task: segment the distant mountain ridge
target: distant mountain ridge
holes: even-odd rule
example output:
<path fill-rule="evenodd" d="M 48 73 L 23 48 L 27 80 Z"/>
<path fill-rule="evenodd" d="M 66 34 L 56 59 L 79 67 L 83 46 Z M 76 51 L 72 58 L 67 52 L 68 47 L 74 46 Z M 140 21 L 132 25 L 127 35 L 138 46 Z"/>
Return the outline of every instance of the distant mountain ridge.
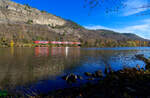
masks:
<path fill-rule="evenodd" d="M 118 40 L 121 40 L 122 38 L 126 40 L 142 40 L 145 41 L 149 39 L 145 39 L 137 35 L 132 33 L 119 33 L 119 32 L 111 31 L 111 30 L 104 30 L 104 29 L 96 30 L 96 31 L 101 32 L 101 35 L 104 35 L 105 37 L 110 36 L 112 38 L 116 39 L 116 40 L 118 39 Z M 106 35 L 106 36 L 105 36 Z M 121 38 L 120 38 L 121 37 Z"/>
<path fill-rule="evenodd" d="M 83 27 L 72 21 L 63 19 L 59 17 L 48 13 L 44 11 L 41 11 L 35 8 L 33 8 L 28 5 L 24 5 L 18 4 L 9 0 L 0 0 L 0 37 L 1 41 L 0 43 L 2 43 L 4 39 L 8 42 L 12 40 L 16 43 L 30 43 L 36 40 L 47 40 L 52 41 L 50 40 L 69 41 L 80 41 L 84 44 L 82 45 L 93 46 L 97 46 L 99 47 L 104 40 L 104 43 L 108 43 L 112 42 L 113 44 L 115 43 L 120 43 L 115 45 L 117 46 L 122 42 L 125 44 L 126 41 L 137 41 L 135 40 L 142 41 L 149 41 L 134 34 L 126 33 L 118 33 L 113 31 L 107 30 L 90 30 L 86 29 Z"/>

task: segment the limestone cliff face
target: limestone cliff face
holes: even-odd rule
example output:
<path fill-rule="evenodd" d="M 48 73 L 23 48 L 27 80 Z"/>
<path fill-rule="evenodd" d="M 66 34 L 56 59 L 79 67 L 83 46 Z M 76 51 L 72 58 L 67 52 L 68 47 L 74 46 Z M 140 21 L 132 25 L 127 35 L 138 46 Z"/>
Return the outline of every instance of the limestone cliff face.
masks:
<path fill-rule="evenodd" d="M 48 13 L 44 12 L 41 11 L 34 8 L 32 8 L 27 5 L 23 5 L 15 3 L 9 0 L 0 0 L 0 22 L 25 22 L 23 23 L 32 22 L 34 24 L 49 25 L 54 27 L 57 26 L 61 26 L 65 24 L 66 22 L 66 21 L 58 17 Z"/>

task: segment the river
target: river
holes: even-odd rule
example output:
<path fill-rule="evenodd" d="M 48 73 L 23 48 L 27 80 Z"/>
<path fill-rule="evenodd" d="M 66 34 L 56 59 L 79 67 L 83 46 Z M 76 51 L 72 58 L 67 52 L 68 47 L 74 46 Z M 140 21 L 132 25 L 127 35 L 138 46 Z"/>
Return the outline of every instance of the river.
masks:
<path fill-rule="evenodd" d="M 79 47 L 73 48 L 58 47 L 56 48 L 40 47 L 37 47 L 33 48 L 0 48 L 0 89 L 3 90 L 12 90 L 16 92 L 22 92 L 26 94 L 29 94 L 34 91 L 36 93 L 47 93 L 52 90 L 58 89 L 59 88 L 63 88 L 72 86 L 73 85 L 68 85 L 65 81 L 61 79 L 62 76 L 66 74 L 73 73 L 77 74 L 85 78 L 84 73 L 85 72 L 93 72 L 100 69 L 104 72 L 105 68 L 108 67 L 115 71 L 123 68 L 130 67 L 135 67 L 138 63 L 142 68 L 145 64 L 141 61 L 140 61 L 135 58 L 135 54 L 143 54 L 147 57 L 150 57 L 150 47 L 129 47 L 107 48 L 81 48 Z M 73 84 L 76 85 L 80 85 L 78 84 Z M 79 83 L 82 84 L 82 82 Z"/>

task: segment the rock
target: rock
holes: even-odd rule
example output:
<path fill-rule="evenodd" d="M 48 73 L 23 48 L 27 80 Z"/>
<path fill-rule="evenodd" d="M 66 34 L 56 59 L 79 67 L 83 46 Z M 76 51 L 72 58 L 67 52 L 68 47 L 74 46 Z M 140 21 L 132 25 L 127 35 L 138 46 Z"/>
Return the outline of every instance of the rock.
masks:
<path fill-rule="evenodd" d="M 132 93 L 137 91 L 136 90 L 130 87 L 126 87 L 125 89 L 126 89 L 130 92 Z"/>
<path fill-rule="evenodd" d="M 94 80 L 94 78 L 88 78 L 88 80 Z"/>
<path fill-rule="evenodd" d="M 5 11 L 0 11 L 0 18 L 4 20 L 2 21 L 8 21 L 8 20 L 12 22 L 27 22 L 28 20 L 32 20 L 32 22 L 30 23 L 36 24 L 47 25 L 54 26 L 54 27 L 58 25 L 59 26 L 61 26 L 65 24 L 66 22 L 66 21 L 54 15 L 42 12 L 43 11 L 38 10 L 27 5 L 23 5 L 15 3 L 16 2 L 12 2 L 9 0 L 5 0 L 5 2 L 2 2 L 2 0 L 0 0 L 0 8 L 1 8 L 0 10 L 5 9 Z M 7 7 L 5 6 L 3 5 L 7 5 Z"/>
<path fill-rule="evenodd" d="M 103 77 L 102 71 L 100 70 L 99 70 L 95 72 L 96 77 Z"/>
<path fill-rule="evenodd" d="M 78 75 L 77 74 L 77 78 L 81 80 L 83 80 L 83 77 L 82 77 Z"/>
<path fill-rule="evenodd" d="M 116 75 L 114 75 L 114 79 L 117 80 L 119 80 L 119 77 Z"/>
<path fill-rule="evenodd" d="M 87 76 L 92 76 L 92 73 L 87 72 L 83 73 Z"/>
<path fill-rule="evenodd" d="M 72 73 L 68 75 L 62 77 L 62 79 L 66 80 L 68 83 L 72 83 L 76 82 L 76 81 L 78 78 L 78 76 Z"/>
<path fill-rule="evenodd" d="M 64 80 L 66 80 L 67 76 L 68 75 L 66 75 L 61 78 Z"/>
<path fill-rule="evenodd" d="M 138 54 L 134 56 L 138 57 L 143 57 L 145 55 L 143 54 Z"/>
<path fill-rule="evenodd" d="M 93 76 L 92 77 L 96 78 L 97 76 L 95 73 L 91 75 Z"/>

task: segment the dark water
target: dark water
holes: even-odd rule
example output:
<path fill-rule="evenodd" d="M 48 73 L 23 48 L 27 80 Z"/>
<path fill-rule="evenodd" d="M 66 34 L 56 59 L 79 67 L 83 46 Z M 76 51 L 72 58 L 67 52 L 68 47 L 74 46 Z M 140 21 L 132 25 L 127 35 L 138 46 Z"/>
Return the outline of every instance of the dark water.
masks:
<path fill-rule="evenodd" d="M 67 83 L 60 78 L 62 76 L 69 73 L 73 73 L 78 74 L 84 77 L 84 72 L 93 72 L 99 69 L 103 70 L 104 72 L 105 67 L 109 67 L 110 65 L 113 70 L 117 70 L 121 69 L 125 67 L 135 67 L 138 63 L 141 67 L 145 66 L 143 62 L 138 60 L 133 56 L 136 54 L 143 54 L 147 57 L 150 57 L 150 48 L 148 47 L 137 47 L 131 48 L 127 47 L 123 48 L 53 48 L 41 47 L 38 47 L 34 48 L 1 48 L 0 51 L 0 88 L 3 90 L 7 89 L 8 90 L 12 90 L 16 92 L 22 92 L 26 94 L 31 94 L 31 92 L 40 93 L 46 93 L 52 90 L 60 88 L 69 87 L 72 85 L 67 85 Z M 81 84 L 85 82 L 85 81 L 81 82 L 79 83 Z M 76 85 L 80 85 L 78 84 L 73 84 Z"/>

